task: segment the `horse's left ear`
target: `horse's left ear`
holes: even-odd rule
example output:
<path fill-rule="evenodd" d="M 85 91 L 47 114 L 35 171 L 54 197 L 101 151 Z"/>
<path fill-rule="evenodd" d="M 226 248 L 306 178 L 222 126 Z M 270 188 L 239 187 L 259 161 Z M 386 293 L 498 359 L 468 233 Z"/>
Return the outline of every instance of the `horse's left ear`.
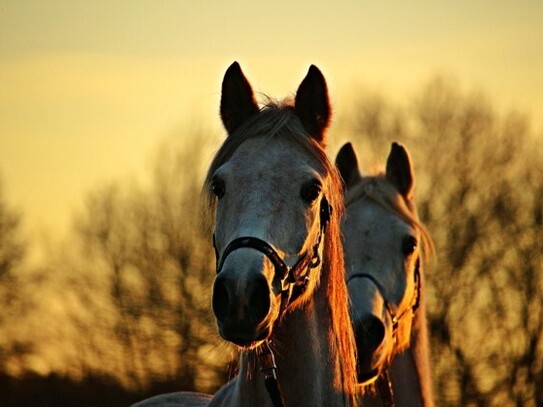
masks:
<path fill-rule="evenodd" d="M 360 178 L 360 174 L 357 156 L 351 143 L 349 142 L 342 146 L 337 155 L 335 163 L 339 171 L 342 178 L 347 189 L 354 185 Z"/>
<path fill-rule="evenodd" d="M 314 139 L 320 144 L 324 144 L 327 129 L 329 125 L 331 117 L 331 111 L 326 81 L 320 70 L 316 66 L 311 65 L 306 76 L 298 88 L 295 99 L 295 111 L 305 128 Z"/>
<path fill-rule="evenodd" d="M 401 144 L 393 142 L 391 148 L 387 161 L 386 168 L 386 177 L 388 181 L 392 183 L 404 198 L 409 201 L 412 199 L 414 187 L 414 174 L 409 154 L 406 148 Z"/>

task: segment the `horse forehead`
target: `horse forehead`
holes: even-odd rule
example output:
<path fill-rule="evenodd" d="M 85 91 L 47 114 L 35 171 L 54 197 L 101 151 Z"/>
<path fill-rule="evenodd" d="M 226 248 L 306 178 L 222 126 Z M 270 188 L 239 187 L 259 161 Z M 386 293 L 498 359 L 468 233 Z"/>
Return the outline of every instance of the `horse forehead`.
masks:
<path fill-rule="evenodd" d="M 309 153 L 309 152 L 296 142 L 281 138 L 276 140 L 273 138 L 260 137 L 247 140 L 237 148 L 229 161 L 230 166 L 237 175 L 261 179 L 264 177 L 287 177 L 291 179 L 298 176 L 303 177 L 310 173 L 317 171 L 319 167 L 319 161 Z"/>
<path fill-rule="evenodd" d="M 408 234 L 414 232 L 412 227 L 398 215 L 369 199 L 364 199 L 351 203 L 347 210 L 346 229 L 346 233 L 353 236 L 348 237 L 359 237 L 380 244 L 388 242 L 394 243 Z"/>
<path fill-rule="evenodd" d="M 367 198 L 349 205 L 344 225 L 345 247 L 346 262 L 356 271 L 360 268 L 364 268 L 365 272 L 372 274 L 386 275 L 392 278 L 403 269 L 403 261 L 402 242 L 404 237 L 411 232 L 411 227 L 394 213 Z"/>

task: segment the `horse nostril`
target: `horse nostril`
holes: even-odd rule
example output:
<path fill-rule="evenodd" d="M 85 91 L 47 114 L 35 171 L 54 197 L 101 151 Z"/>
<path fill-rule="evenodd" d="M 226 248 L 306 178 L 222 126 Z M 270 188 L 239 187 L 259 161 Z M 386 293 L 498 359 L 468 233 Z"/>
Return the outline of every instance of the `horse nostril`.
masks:
<path fill-rule="evenodd" d="M 225 279 L 218 276 L 214 284 L 212 298 L 212 305 L 213 311 L 218 320 L 223 320 L 227 318 L 230 301 L 228 291 L 225 285 Z"/>
<path fill-rule="evenodd" d="M 253 288 L 250 297 L 248 307 L 248 314 L 251 320 L 255 322 L 259 322 L 263 320 L 268 314 L 270 307 L 270 289 L 267 281 L 265 277 L 261 276 L 253 281 Z"/>
<path fill-rule="evenodd" d="M 362 320 L 357 332 L 364 344 L 370 351 L 374 351 L 380 346 L 384 339 L 385 335 L 385 327 L 382 321 L 375 316 L 371 315 L 366 317 Z"/>

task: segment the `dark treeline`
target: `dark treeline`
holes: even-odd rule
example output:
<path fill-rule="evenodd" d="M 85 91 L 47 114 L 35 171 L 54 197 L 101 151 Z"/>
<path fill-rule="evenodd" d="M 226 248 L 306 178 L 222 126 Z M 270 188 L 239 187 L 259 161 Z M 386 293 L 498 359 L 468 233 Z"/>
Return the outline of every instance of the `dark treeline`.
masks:
<path fill-rule="evenodd" d="M 20 223 L 24 216 L 10 208 L 0 190 L 0 364 L 0 405 L 124 405 L 151 394 L 179 390 L 213 391 L 227 380 L 233 350 L 218 339 L 210 309 L 209 294 L 214 274 L 214 258 L 209 231 L 201 225 L 200 192 L 204 169 L 219 138 L 196 130 L 165 141 L 157 151 L 149 182 L 145 185 L 115 182 L 90 192 L 76 216 L 68 239 L 51 245 L 41 265 L 29 267 L 23 260 L 27 242 L 20 233 Z M 427 268 L 428 305 L 436 402 L 440 406 L 539 406 L 543 404 L 543 210 L 543 152 L 540 140 L 533 136 L 528 119 L 517 113 L 498 114 L 482 95 L 462 92 L 456 84 L 439 78 L 426 85 L 408 104 L 397 104 L 381 94 L 361 92 L 350 109 L 339 116 L 331 141 L 350 139 L 360 154 L 363 169 L 386 157 L 392 139 L 406 144 L 412 154 L 418 182 L 417 193 L 419 212 L 436 242 L 437 256 Z"/>

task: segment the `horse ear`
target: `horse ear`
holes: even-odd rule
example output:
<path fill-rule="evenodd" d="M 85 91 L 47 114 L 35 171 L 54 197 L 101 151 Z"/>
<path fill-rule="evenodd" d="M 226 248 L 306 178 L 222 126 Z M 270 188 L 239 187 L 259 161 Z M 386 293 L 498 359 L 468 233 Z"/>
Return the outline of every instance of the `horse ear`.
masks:
<path fill-rule="evenodd" d="M 388 181 L 392 183 L 404 198 L 409 201 L 412 197 L 414 186 L 414 174 L 409 154 L 406 148 L 399 143 L 393 142 L 391 148 L 387 161 L 386 168 L 386 177 Z"/>
<path fill-rule="evenodd" d="M 324 144 L 326 130 L 329 125 L 331 116 L 331 111 L 326 81 L 320 70 L 316 66 L 311 65 L 306 76 L 298 88 L 295 99 L 295 111 L 305 128 L 314 139 L 320 144 Z"/>
<path fill-rule="evenodd" d="M 220 108 L 220 113 L 223 124 L 228 133 L 231 134 L 245 121 L 250 117 L 258 112 L 259 108 L 254 96 L 253 91 L 250 84 L 244 75 L 238 62 L 233 62 L 225 73 L 222 84 Z"/>
<path fill-rule="evenodd" d="M 336 165 L 345 184 L 347 188 L 351 187 L 360 177 L 358 162 L 356 154 L 350 141 L 342 146 L 337 155 L 336 160 Z"/>

